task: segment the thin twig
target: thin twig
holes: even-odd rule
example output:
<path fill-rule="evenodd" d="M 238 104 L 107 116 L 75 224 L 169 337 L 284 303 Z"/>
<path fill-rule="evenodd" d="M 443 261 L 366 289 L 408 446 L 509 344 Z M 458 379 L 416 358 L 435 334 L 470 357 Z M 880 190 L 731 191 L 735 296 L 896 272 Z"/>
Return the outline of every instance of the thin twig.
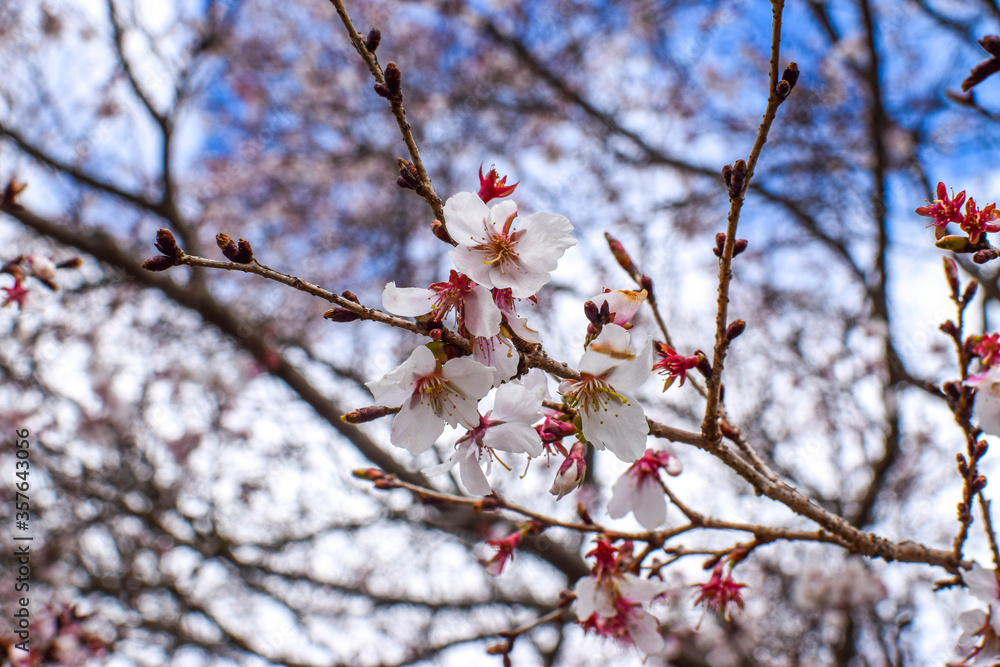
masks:
<path fill-rule="evenodd" d="M 779 96 L 776 89 L 779 78 L 779 53 L 784 0 L 772 0 L 772 34 L 768 102 L 752 148 L 746 162 L 746 177 L 740 192 L 731 194 L 726 237 L 719 263 L 719 279 L 715 342 L 705 415 L 702 430 L 709 439 L 719 438 L 718 409 L 721 398 L 722 383 L 721 378 L 725 358 L 729 343 L 726 337 L 728 322 L 729 289 L 732 278 L 732 262 L 734 255 L 737 228 L 746 189 L 754 174 L 754 169 L 766 141 L 770 127 L 776 116 L 777 109 L 785 98 Z"/>
<path fill-rule="evenodd" d="M 427 202 L 436 217 L 442 224 L 446 224 L 442 201 L 431 186 L 431 180 L 425 167 L 402 104 L 402 94 L 389 99 L 390 107 L 421 183 L 421 187 L 418 192 Z M 355 48 L 366 64 L 377 84 L 385 86 L 386 82 L 383 72 L 374 53 L 368 49 L 354 25 L 344 5 L 342 0 L 330 0 L 341 19 Z"/>

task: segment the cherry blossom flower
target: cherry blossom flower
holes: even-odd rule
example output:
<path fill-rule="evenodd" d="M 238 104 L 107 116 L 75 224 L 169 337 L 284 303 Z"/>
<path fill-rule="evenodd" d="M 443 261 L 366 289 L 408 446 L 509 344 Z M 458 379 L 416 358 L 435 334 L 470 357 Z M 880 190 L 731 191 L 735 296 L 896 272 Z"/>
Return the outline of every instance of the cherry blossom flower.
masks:
<path fill-rule="evenodd" d="M 631 511 L 639 523 L 647 529 L 653 530 L 663 523 L 666 517 L 666 499 L 661 485 L 659 473 L 661 468 L 673 476 L 679 475 L 682 469 L 680 460 L 669 452 L 647 449 L 641 458 L 637 461 L 617 480 L 612 489 L 612 497 L 608 505 L 608 514 L 613 518 L 622 518 Z"/>
<path fill-rule="evenodd" d="M 636 355 L 630 344 L 628 332 L 619 325 L 608 324 L 587 349 L 579 364 L 580 380 L 563 382 L 559 389 L 567 402 L 578 409 L 584 437 L 598 449 L 608 448 L 621 460 L 631 462 L 639 458 L 645 448 L 648 426 L 642 406 L 627 393 L 641 386 L 649 376 L 652 360 L 652 338 L 648 337 L 641 352 Z"/>
<path fill-rule="evenodd" d="M 647 654 L 657 653 L 665 649 L 665 642 L 658 629 L 658 620 L 642 606 L 666 591 L 666 586 L 663 582 L 644 579 L 630 573 L 622 573 L 616 555 L 617 550 L 606 539 L 600 538 L 595 548 L 587 555 L 597 557 L 591 575 L 579 579 L 574 589 L 575 599 L 574 607 L 577 617 L 586 631 L 614 639 L 625 644 L 633 644 Z"/>
<path fill-rule="evenodd" d="M 497 552 L 485 565 L 486 572 L 491 575 L 496 576 L 500 575 L 505 567 L 507 562 L 512 558 L 515 550 L 520 544 L 523 538 L 524 530 L 519 530 L 505 538 L 498 540 L 490 540 L 485 543 L 496 548 Z"/>
<path fill-rule="evenodd" d="M 398 288 L 393 281 L 386 285 L 382 298 L 384 309 L 396 315 L 414 317 L 431 313 L 437 322 L 441 322 L 445 315 L 454 308 L 458 324 L 474 336 L 489 338 L 498 334 L 500 330 L 501 315 L 488 288 L 476 284 L 467 276 L 452 270 L 448 281 L 433 283 L 428 289 L 416 288 Z"/>
<path fill-rule="evenodd" d="M 458 463 L 463 484 L 471 494 L 484 495 L 491 493 L 491 488 L 482 467 L 483 460 L 491 464 L 497 450 L 513 453 L 526 453 L 530 457 L 538 457 L 542 452 L 541 438 L 531 425 L 541 417 L 541 397 L 539 393 L 516 382 L 510 382 L 498 387 L 493 408 L 484 415 L 479 415 L 478 425 L 470 429 L 457 441 L 455 454 L 445 463 L 430 469 L 429 474 L 439 474 Z"/>
<path fill-rule="evenodd" d="M 993 435 L 1000 435 L 1000 366 L 993 366 L 983 373 L 966 379 L 965 384 L 976 388 L 975 405 L 976 416 L 980 427 L 985 433 Z"/>
<path fill-rule="evenodd" d="M 960 210 L 967 194 L 963 191 L 956 196 L 949 198 L 947 188 L 943 182 L 939 182 L 936 189 L 937 198 L 930 205 L 917 208 L 915 212 L 920 216 L 933 218 L 933 222 L 927 226 L 936 226 L 935 234 L 938 239 L 942 238 L 946 233 L 946 228 L 949 223 L 961 224 L 964 218 Z"/>
<path fill-rule="evenodd" d="M 550 493 L 557 496 L 557 500 L 579 487 L 582 483 L 586 473 L 585 448 L 584 443 L 576 442 L 572 447 L 569 454 L 561 465 L 550 489 Z"/>
<path fill-rule="evenodd" d="M 984 367 L 989 368 L 995 365 L 1000 354 L 1000 334 L 994 333 L 989 335 L 979 336 L 973 351 L 981 360 Z"/>
<path fill-rule="evenodd" d="M 994 204 L 990 204 L 981 210 L 977 206 L 974 199 L 969 198 L 965 205 L 966 213 L 960 224 L 961 229 L 968 234 L 970 242 L 974 244 L 978 243 L 982 234 L 1000 231 L 1000 226 Z"/>
<path fill-rule="evenodd" d="M 686 379 L 686 373 L 697 366 L 700 360 L 700 355 L 683 356 L 678 354 L 675 350 L 665 343 L 656 342 L 656 354 L 661 357 L 653 366 L 653 370 L 668 376 L 663 388 L 664 392 L 680 377 L 679 386 L 683 386 Z"/>
<path fill-rule="evenodd" d="M 445 422 L 452 426 L 462 425 L 474 429 L 479 423 L 478 400 L 487 394 L 491 387 L 493 370 L 468 357 L 453 358 L 442 365 L 426 345 L 417 348 L 405 362 L 378 380 L 366 383 L 377 401 L 391 407 L 400 406 L 400 410 L 393 421 L 390 442 L 416 455 L 426 451 L 443 431 Z"/>
<path fill-rule="evenodd" d="M 52 289 L 58 288 L 55 282 L 56 272 L 56 266 L 52 260 L 46 257 L 38 255 L 31 255 L 26 258 L 29 268 L 29 272 L 31 275 L 44 283 Z"/>
<path fill-rule="evenodd" d="M 14 286 L 1 288 L 6 294 L 1 307 L 5 307 L 16 302 L 19 310 L 23 309 L 29 290 L 23 287 L 21 281 L 15 278 Z"/>
<path fill-rule="evenodd" d="M 699 592 L 694 604 L 704 603 L 707 608 L 722 614 L 726 621 L 730 621 L 730 613 L 733 607 L 742 609 L 744 604 L 741 589 L 747 585 L 737 583 L 733 580 L 731 570 L 723 577 L 723 572 L 726 561 L 720 561 L 714 568 L 709 581 L 703 584 L 697 585 Z"/>
<path fill-rule="evenodd" d="M 958 649 L 966 655 L 962 663 L 950 667 L 994 667 L 1000 659 L 1000 638 L 992 626 L 988 614 L 980 610 L 970 610 L 958 615 L 958 625 L 963 630 L 958 640 Z"/>
<path fill-rule="evenodd" d="M 508 196 L 513 193 L 519 182 L 513 184 L 509 186 L 506 185 L 507 175 L 501 178 L 493 165 L 484 177 L 481 164 L 479 170 L 479 177 L 481 186 L 478 195 L 485 204 L 495 198 L 502 198 Z"/>
<path fill-rule="evenodd" d="M 458 245 L 450 253 L 456 267 L 481 285 L 499 289 L 510 288 L 513 298 L 525 298 L 534 295 L 549 279 L 549 273 L 556 268 L 558 261 L 567 249 L 577 243 L 568 234 L 574 229 L 565 216 L 544 212 L 538 212 L 521 219 L 517 229 L 513 229 L 517 211 L 517 205 L 508 199 L 490 208 L 474 193 L 462 192 L 448 199 L 444 208 L 450 234 Z"/>

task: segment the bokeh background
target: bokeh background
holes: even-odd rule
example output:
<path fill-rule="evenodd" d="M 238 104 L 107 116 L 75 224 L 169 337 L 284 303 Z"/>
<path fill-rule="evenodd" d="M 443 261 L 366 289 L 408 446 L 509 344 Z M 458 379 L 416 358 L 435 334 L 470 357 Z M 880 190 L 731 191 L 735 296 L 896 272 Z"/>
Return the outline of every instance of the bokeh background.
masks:
<path fill-rule="evenodd" d="M 24 309 L 0 308 L 0 422 L 6 443 L 17 428 L 31 430 L 34 547 L 32 601 L 44 664 L 171 665 L 500 665 L 484 652 L 497 635 L 556 608 L 560 592 L 587 571 L 588 540 L 553 529 L 495 579 L 483 573 L 484 541 L 511 532 L 509 517 L 417 504 L 405 491 L 379 492 L 349 475 L 380 450 L 396 469 L 415 473 L 450 455 L 453 438 L 417 460 L 388 443 L 388 422 L 351 427 L 338 416 L 372 401 L 364 385 L 399 364 L 421 340 L 367 323 L 336 324 L 321 318 L 327 304 L 254 276 L 178 268 L 159 275 L 139 270 L 160 227 L 171 228 L 186 252 L 219 258 L 215 234 L 247 238 L 261 262 L 378 307 L 385 282 L 422 287 L 448 276 L 447 248 L 428 231 L 432 214 L 420 197 L 396 186 L 396 157 L 407 156 L 393 119 L 329 3 L 319 0 L 7 0 L 0 8 L 0 178 L 27 183 L 18 210 L 0 214 L 0 263 L 22 254 L 84 260 L 80 269 L 59 271 L 57 292 L 32 281 Z M 959 376 L 952 351 L 937 326 L 953 314 L 931 230 L 914 213 L 940 180 L 985 204 L 997 198 L 1000 80 L 961 93 L 960 82 L 984 55 L 975 40 L 998 29 L 1000 5 L 992 0 L 789 0 L 784 16 L 782 63 L 798 62 L 799 84 L 780 110 L 748 194 L 739 233 L 750 246 L 737 260 L 730 313 L 749 324 L 728 358 L 726 400 L 731 420 L 790 483 L 861 528 L 948 548 L 962 485 L 953 458 L 965 445 L 936 387 Z M 633 287 L 607 251 L 604 231 L 620 238 L 653 283 L 674 341 L 683 354 L 712 347 L 717 262 L 711 251 L 729 206 L 720 167 L 748 154 L 766 101 L 772 11 L 764 1 L 355 1 L 347 5 L 359 30 L 381 29 L 380 60 L 402 69 L 405 108 L 439 195 L 477 190 L 480 164 L 510 176 L 521 212 L 550 211 L 568 216 L 578 239 L 529 316 L 553 357 L 576 363 L 586 327 L 581 303 L 604 289 Z M 693 606 L 694 584 L 708 579 L 695 557 L 664 570 L 673 591 L 659 612 L 672 654 L 645 662 L 688 666 L 937 665 L 956 660 L 957 613 L 978 604 L 961 590 L 931 592 L 940 569 L 866 561 L 829 546 L 780 543 L 759 549 L 738 569 L 748 606 L 729 623 Z M 701 452 L 676 445 L 686 470 L 671 487 L 697 510 L 731 520 L 809 527 Z M 505 497 L 570 520 L 578 500 L 600 519 L 622 463 L 599 455 L 583 490 L 557 504 L 547 491 L 560 460 L 536 460 L 528 470 L 495 471 L 490 480 Z M 585 636 L 568 614 L 520 639 L 512 656 L 518 665 L 637 665 L 642 657 L 633 650 Z M 665 392 L 651 379 L 643 391 L 648 415 L 697 431 L 703 406 L 688 385 Z M 997 325 L 997 270 L 962 262 L 982 284 L 968 323 L 972 333 Z M 14 449 L 0 450 L 0 541 L 10 546 Z M 689 548 L 721 548 L 741 537 L 707 532 L 683 536 Z M 966 554 L 987 564 L 988 549 L 977 517 Z M 0 597 L 6 610 L 14 591 L 9 567 L 0 570 Z M 635 331 L 655 333 L 655 322 L 643 311 Z M 461 493 L 459 482 L 445 475 L 432 483 Z M 1000 471 L 988 454 L 982 471 Z"/>

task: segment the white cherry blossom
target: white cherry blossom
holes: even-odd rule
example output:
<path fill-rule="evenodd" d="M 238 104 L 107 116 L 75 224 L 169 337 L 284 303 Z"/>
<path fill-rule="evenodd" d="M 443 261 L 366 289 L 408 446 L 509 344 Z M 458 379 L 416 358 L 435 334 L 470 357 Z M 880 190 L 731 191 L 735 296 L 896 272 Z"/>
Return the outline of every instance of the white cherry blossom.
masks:
<path fill-rule="evenodd" d="M 500 289 L 509 288 L 514 298 L 525 298 L 533 295 L 550 279 L 549 275 L 567 249 L 577 243 L 568 235 L 574 228 L 564 216 L 543 212 L 535 213 L 520 219 L 515 230 L 514 223 L 517 213 L 517 205 L 508 199 L 489 208 L 476 193 L 462 192 L 448 199 L 444 207 L 449 233 L 458 245 L 450 253 L 456 267 L 481 285 Z"/>
<path fill-rule="evenodd" d="M 472 335 L 487 338 L 495 336 L 500 332 L 501 314 L 489 289 L 472 281 L 469 277 L 452 270 L 448 281 L 433 283 L 428 289 L 418 288 L 399 288 L 391 281 L 384 289 L 382 299 L 385 310 L 396 315 L 414 317 L 430 313 L 439 323 L 449 311 L 454 309 L 459 323 Z"/>
<path fill-rule="evenodd" d="M 427 346 L 417 348 L 405 362 L 378 380 L 366 383 L 377 401 L 389 407 L 399 406 L 400 410 L 393 421 L 390 442 L 416 455 L 426 451 L 443 431 L 445 422 L 452 426 L 462 425 L 472 429 L 479 423 L 478 400 L 488 393 L 492 385 L 493 370 L 468 357 L 455 358 L 441 364 Z"/>
<path fill-rule="evenodd" d="M 463 484 L 471 494 L 486 495 L 492 491 L 482 467 L 484 461 L 490 469 L 495 450 L 513 453 L 525 453 L 530 457 L 539 456 L 542 452 L 541 437 L 531 425 L 541 418 L 542 399 L 540 392 L 516 382 L 509 382 L 500 386 L 496 393 L 493 408 L 484 415 L 479 415 L 478 425 L 470 430 L 457 442 L 455 454 L 445 463 L 429 470 L 429 474 L 439 474 L 458 464 Z"/>
<path fill-rule="evenodd" d="M 580 381 L 564 381 L 559 388 L 568 402 L 579 410 L 584 437 L 598 449 L 608 448 L 621 460 L 631 462 L 639 458 L 644 451 L 648 426 L 642 406 L 628 394 L 642 385 L 652 372 L 652 338 L 648 336 L 641 352 L 636 354 L 630 344 L 628 332 L 619 325 L 608 324 L 590 345 L 579 363 Z"/>
<path fill-rule="evenodd" d="M 612 497 L 608 505 L 608 514 L 613 518 L 622 518 L 631 511 L 639 523 L 648 530 L 653 530 L 663 523 L 666 517 L 666 499 L 660 480 L 659 472 L 661 468 L 674 477 L 681 473 L 680 460 L 665 450 L 656 451 L 649 448 L 616 482 L 612 488 Z"/>

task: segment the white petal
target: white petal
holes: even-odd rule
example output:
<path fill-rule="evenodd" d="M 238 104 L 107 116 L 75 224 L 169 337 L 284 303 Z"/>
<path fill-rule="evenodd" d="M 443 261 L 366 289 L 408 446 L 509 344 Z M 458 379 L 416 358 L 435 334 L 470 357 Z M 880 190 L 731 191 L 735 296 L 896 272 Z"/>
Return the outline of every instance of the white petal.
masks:
<path fill-rule="evenodd" d="M 593 375 L 600 375 L 617 366 L 635 358 L 635 354 L 630 345 L 630 337 L 628 331 L 622 327 L 614 324 L 608 324 L 603 327 L 601 334 L 591 343 L 581 359 L 578 370 L 582 373 L 587 373 Z"/>
<path fill-rule="evenodd" d="M 653 479 L 645 479 L 639 482 L 636 494 L 633 497 L 633 514 L 640 524 L 648 530 L 654 530 L 664 522 L 666 517 L 666 497 L 661 487 Z"/>
<path fill-rule="evenodd" d="M 544 400 L 547 394 L 548 388 L 547 376 L 544 371 L 538 368 L 532 368 L 515 383 L 523 386 L 538 395 L 539 400 Z"/>
<path fill-rule="evenodd" d="M 608 372 L 605 379 L 620 392 L 631 392 L 643 384 L 651 374 L 652 366 L 652 337 L 648 335 L 644 347 L 634 359 L 624 362 Z"/>
<path fill-rule="evenodd" d="M 489 222 L 495 232 L 501 233 L 508 219 L 512 216 L 516 216 L 517 212 L 517 205 L 513 200 L 505 199 L 490 207 Z M 522 223 L 516 225 L 519 229 Z"/>
<path fill-rule="evenodd" d="M 464 395 L 477 400 L 485 396 L 492 387 L 492 370 L 469 357 L 459 357 L 450 360 L 443 365 L 442 374 L 447 380 L 458 388 Z"/>
<path fill-rule="evenodd" d="M 494 287 L 492 280 L 491 265 L 485 263 L 486 251 L 476 250 L 471 247 L 464 247 L 460 245 L 451 250 L 449 254 L 457 269 L 468 276 L 477 283 L 489 287 Z"/>
<path fill-rule="evenodd" d="M 487 429 L 483 437 L 483 445 L 493 448 L 513 453 L 526 453 L 531 457 L 536 457 L 541 455 L 543 449 L 540 437 L 535 429 L 525 424 L 513 422 L 495 425 Z"/>
<path fill-rule="evenodd" d="M 419 379 L 431 373 L 436 369 L 437 363 L 433 353 L 425 346 L 420 346 L 413 351 L 408 359 L 378 380 L 366 383 L 376 400 L 383 405 L 394 407 L 402 405 L 413 393 L 413 383 Z"/>
<path fill-rule="evenodd" d="M 470 441 L 463 452 L 461 448 L 456 455 L 459 459 L 459 466 L 462 481 L 469 493 L 475 495 L 488 495 L 492 491 L 485 474 L 482 469 L 478 456 L 478 446 Z"/>
<path fill-rule="evenodd" d="M 993 603 L 998 601 L 1000 590 L 994 571 L 974 563 L 970 571 L 962 574 L 962 578 L 968 587 L 969 592 L 981 600 L 988 603 Z"/>
<path fill-rule="evenodd" d="M 482 285 L 476 284 L 465 300 L 465 326 L 473 336 L 489 338 L 498 334 L 500 330 L 501 314 L 493 299 L 491 291 Z"/>
<path fill-rule="evenodd" d="M 516 298 L 527 298 L 536 294 L 550 279 L 549 272 L 540 272 L 528 270 L 519 264 L 514 264 L 513 267 L 496 264 L 490 268 L 490 279 L 494 287 L 501 288 L 510 288 L 512 295 Z"/>
<path fill-rule="evenodd" d="M 518 246 L 518 257 L 527 270 L 548 273 L 556 268 L 559 260 L 568 248 L 576 245 L 576 240 L 569 235 L 573 230 L 573 226 L 565 216 L 544 212 L 538 212 L 521 219 L 518 226 L 521 234 Z"/>
<path fill-rule="evenodd" d="M 520 359 L 510 340 L 501 336 L 495 336 L 491 338 L 474 337 L 472 343 L 472 358 L 483 365 L 492 367 L 492 386 L 497 386 L 513 377 L 517 372 Z"/>
<path fill-rule="evenodd" d="M 427 403 L 420 401 L 420 396 L 412 396 L 400 409 L 393 421 L 390 439 L 391 444 L 406 449 L 415 455 L 419 455 L 430 448 L 443 431 L 444 425 L 442 418 L 435 414 L 431 406 Z"/>
<path fill-rule="evenodd" d="M 515 421 L 530 425 L 542 417 L 542 401 L 538 393 L 521 384 L 511 382 L 502 385 L 497 389 L 495 401 L 491 418 L 496 421 L 511 422 Z"/>
<path fill-rule="evenodd" d="M 635 609 L 626 616 L 626 623 L 630 636 L 639 650 L 648 655 L 661 652 L 665 647 L 665 642 L 658 629 L 658 621 L 654 616 L 640 609 Z"/>
<path fill-rule="evenodd" d="M 596 596 L 596 579 L 591 576 L 585 576 L 577 581 L 574 591 L 576 598 L 574 606 L 579 621 L 585 621 L 597 611 Z"/>
<path fill-rule="evenodd" d="M 382 295 L 382 303 L 385 310 L 398 316 L 414 317 L 431 312 L 436 295 L 432 290 L 421 288 L 397 288 L 393 281 L 386 285 Z"/>
<path fill-rule="evenodd" d="M 602 407 L 597 405 L 596 410 L 588 410 L 580 412 L 584 437 L 599 449 L 608 448 L 620 459 L 627 462 L 632 462 L 638 459 L 645 450 L 648 427 L 642 407 L 637 401 L 626 396 L 627 402 L 623 404 L 615 398 Z"/>
<path fill-rule="evenodd" d="M 634 490 L 631 481 L 632 476 L 628 470 L 614 483 L 612 490 L 612 496 L 608 504 L 607 509 L 609 516 L 616 519 L 624 517 L 632 510 L 633 502 L 632 498 Z"/>
<path fill-rule="evenodd" d="M 619 585 L 619 590 L 622 596 L 635 602 L 647 602 L 660 595 L 670 588 L 665 582 L 652 579 L 645 579 L 630 573 L 624 573 L 624 580 Z"/>
<path fill-rule="evenodd" d="M 461 192 L 448 199 L 445 204 L 444 209 L 445 220 L 450 236 L 461 246 L 480 245 L 486 239 L 486 221 L 490 215 L 490 209 L 477 194 L 466 192 Z"/>

